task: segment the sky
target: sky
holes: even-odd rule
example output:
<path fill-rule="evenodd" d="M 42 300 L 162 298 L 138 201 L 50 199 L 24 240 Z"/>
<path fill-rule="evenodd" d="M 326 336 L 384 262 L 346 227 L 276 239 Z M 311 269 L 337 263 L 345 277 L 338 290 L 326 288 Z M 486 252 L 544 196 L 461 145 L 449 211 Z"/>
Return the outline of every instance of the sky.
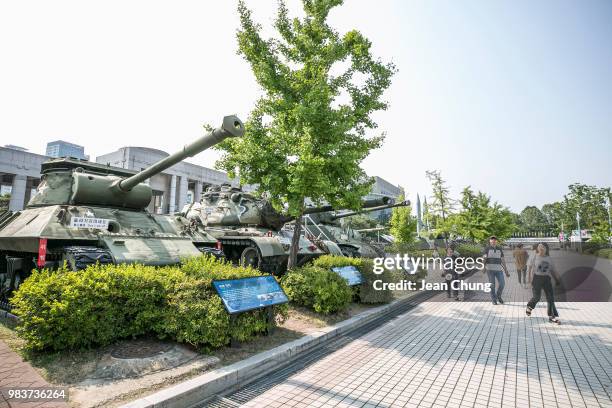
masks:
<path fill-rule="evenodd" d="M 364 170 L 405 188 L 411 199 L 431 193 L 424 171 L 439 169 L 455 197 L 468 185 L 516 211 L 561 199 L 569 184 L 577 182 L 605 187 L 612 185 L 612 2 L 606 0 L 478 1 L 429 0 L 389 1 L 349 0 L 330 14 L 330 24 L 340 32 L 357 29 L 372 41 L 372 54 L 397 65 L 398 72 L 385 96 L 390 108 L 375 115 L 380 131 L 386 132 L 386 142 L 363 162 Z M 235 113 L 245 120 L 261 92 L 246 62 L 238 55 L 235 34 L 239 24 L 235 1 L 108 1 L 58 1 L 0 2 L 0 145 L 14 144 L 42 154 L 48 141 L 60 139 L 83 145 L 93 158 L 125 146 L 148 146 L 172 153 L 203 134 L 202 124 L 220 124 L 222 116 Z M 271 26 L 277 1 L 253 0 L 246 2 L 254 11 L 254 18 L 266 28 Z M 205 151 L 189 161 L 212 168 L 219 152 Z M 302 15 L 299 1 L 287 1 L 294 16 Z"/>

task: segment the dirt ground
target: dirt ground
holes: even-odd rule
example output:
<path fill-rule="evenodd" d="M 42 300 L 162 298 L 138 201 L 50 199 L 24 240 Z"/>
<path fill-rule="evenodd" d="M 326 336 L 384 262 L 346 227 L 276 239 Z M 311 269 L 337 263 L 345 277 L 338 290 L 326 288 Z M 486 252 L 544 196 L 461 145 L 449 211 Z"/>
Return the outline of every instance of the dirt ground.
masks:
<path fill-rule="evenodd" d="M 286 320 L 276 328 L 271 335 L 258 337 L 246 343 L 239 344 L 234 347 L 224 347 L 205 356 L 189 346 L 172 344 L 183 354 L 191 357 L 181 359 L 175 366 L 149 369 L 146 374 L 131 378 L 115 379 L 94 378 L 102 363 L 109 360 L 109 356 L 117 349 L 118 344 L 89 350 L 49 353 L 35 353 L 26 351 L 23 341 L 16 335 L 10 322 L 0 319 L 0 339 L 22 355 L 51 383 L 69 387 L 70 391 L 70 402 L 72 406 L 85 408 L 94 407 L 114 407 L 175 383 L 194 377 L 214 368 L 225 366 L 299 338 L 327 326 L 333 325 L 379 305 L 351 304 L 346 311 L 330 316 L 319 315 L 305 308 L 291 306 Z M 140 343 L 149 341 L 153 346 L 160 342 L 155 339 L 138 339 Z"/>

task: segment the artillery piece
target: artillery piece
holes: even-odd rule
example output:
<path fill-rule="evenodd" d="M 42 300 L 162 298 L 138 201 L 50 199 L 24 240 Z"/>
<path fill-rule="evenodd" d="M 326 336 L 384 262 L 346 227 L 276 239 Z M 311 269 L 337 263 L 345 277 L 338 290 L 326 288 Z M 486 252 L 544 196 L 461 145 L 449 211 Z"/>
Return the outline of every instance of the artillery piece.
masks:
<path fill-rule="evenodd" d="M 304 220 L 304 229 L 305 233 L 319 238 L 335 242 L 340 249 L 343 255 L 351 257 L 361 257 L 372 258 L 385 256 L 384 251 L 376 245 L 366 241 L 360 232 L 353 229 L 348 225 L 342 225 L 338 220 L 362 213 L 376 211 L 385 209 L 410 205 L 410 201 L 406 200 L 399 203 L 368 207 L 363 207 L 360 210 L 341 213 L 329 213 L 317 214 L 313 216 L 306 216 Z"/>
<path fill-rule="evenodd" d="M 189 145 L 138 173 L 127 170 L 70 158 L 53 159 L 42 164 L 41 181 L 36 193 L 28 203 L 25 210 L 1 214 L 0 219 L 0 291 L 5 295 L 13 289 L 35 268 L 57 268 L 66 261 L 71 270 L 78 270 L 95 263 L 140 263 L 148 265 L 164 265 L 177 263 L 184 257 L 201 254 L 199 248 L 216 247 L 216 239 L 200 231 L 195 231 L 185 222 L 173 216 L 152 214 L 146 210 L 152 198 L 152 188 L 143 181 L 181 161 L 217 144 L 229 137 L 241 137 L 244 132 L 244 125 L 236 116 L 226 116 L 221 127 L 213 130 Z"/>
<path fill-rule="evenodd" d="M 225 185 L 220 187 L 211 187 L 203 194 L 200 202 L 186 206 L 182 213 L 187 219 L 200 224 L 206 232 L 218 239 L 222 246 L 225 256 L 234 262 L 253 266 L 270 273 L 279 274 L 285 270 L 293 233 L 292 229 L 283 227 L 289 222 L 295 220 L 295 217 L 284 215 L 275 210 L 268 200 L 258 198 L 240 188 Z M 342 255 L 340 248 L 332 241 L 315 239 L 307 235 L 300 237 L 298 253 L 298 266 L 314 258 L 327 253 Z M 306 208 L 305 214 L 325 213 L 333 210 L 332 205 Z M 374 206 L 387 203 L 388 198 L 363 201 L 364 206 Z"/>

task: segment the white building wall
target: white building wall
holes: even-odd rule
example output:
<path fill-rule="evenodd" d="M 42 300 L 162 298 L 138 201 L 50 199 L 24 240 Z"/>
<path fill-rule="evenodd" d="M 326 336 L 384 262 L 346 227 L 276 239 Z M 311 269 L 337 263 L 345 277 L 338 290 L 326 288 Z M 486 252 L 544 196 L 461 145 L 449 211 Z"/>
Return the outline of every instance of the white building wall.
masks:
<path fill-rule="evenodd" d="M 153 176 L 150 181 L 151 187 L 155 190 L 162 191 L 164 195 L 164 212 L 180 211 L 187 201 L 190 183 L 192 186 L 192 193 L 198 201 L 203 189 L 210 185 L 218 185 L 230 182 L 234 185 L 238 185 L 236 181 L 230 181 L 226 173 L 187 162 L 180 162 L 166 170 L 159 175 Z M 96 157 L 96 162 L 113 166 L 139 171 L 168 156 L 166 152 L 160 150 L 141 147 L 124 147 L 114 152 Z M 174 184 L 172 184 L 171 178 L 174 178 Z"/>

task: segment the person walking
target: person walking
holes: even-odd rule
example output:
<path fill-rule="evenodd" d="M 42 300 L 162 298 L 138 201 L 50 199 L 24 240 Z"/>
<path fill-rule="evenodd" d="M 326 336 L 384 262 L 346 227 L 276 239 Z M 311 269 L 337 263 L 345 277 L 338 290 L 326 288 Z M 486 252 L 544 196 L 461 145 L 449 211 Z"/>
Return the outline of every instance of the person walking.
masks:
<path fill-rule="evenodd" d="M 527 286 L 526 274 L 527 270 L 527 263 L 529 256 L 527 252 L 523 247 L 523 243 L 519 243 L 516 248 L 513 252 L 513 256 L 514 258 L 516 270 L 518 274 L 518 280 L 519 282 L 525 289 Z"/>
<path fill-rule="evenodd" d="M 531 316 L 532 311 L 540 300 L 542 289 L 545 293 L 547 302 L 547 313 L 551 323 L 560 324 L 559 316 L 554 301 L 554 291 L 552 283 L 553 278 L 558 286 L 561 282 L 560 277 L 549 253 L 549 246 L 543 242 L 537 245 L 537 255 L 534 256 L 529 266 L 529 279 L 532 283 L 532 288 L 533 296 L 527 304 L 526 312 L 527 316 Z"/>
<path fill-rule="evenodd" d="M 505 285 L 504 272 L 508 278 L 510 276 L 507 269 L 502 248 L 498 244 L 498 240 L 496 236 L 491 236 L 489 239 L 489 245 L 483 250 L 484 264 L 483 273 L 487 273 L 489 281 L 491 285 L 490 292 L 492 303 L 495 305 L 504 303 L 504 302 L 501 296 Z M 499 285 L 496 292 L 496 278 Z"/>
<path fill-rule="evenodd" d="M 455 300 L 459 301 L 463 301 L 463 291 L 456 289 L 452 289 L 453 282 L 460 281 L 462 277 L 456 270 L 456 265 L 457 259 L 460 255 L 458 251 L 456 251 L 456 245 L 452 242 L 448 247 L 446 252 L 446 256 L 443 261 L 443 268 L 442 277 L 445 278 L 447 297 L 452 298 L 454 293 Z M 456 282 L 455 285 L 459 285 Z"/>
<path fill-rule="evenodd" d="M 447 298 L 451 298 L 453 294 L 452 283 L 456 278 L 455 265 L 455 260 L 456 258 L 453 254 L 453 249 L 449 246 L 446 251 L 446 257 L 443 258 L 443 270 L 441 275 L 445 279 Z"/>

